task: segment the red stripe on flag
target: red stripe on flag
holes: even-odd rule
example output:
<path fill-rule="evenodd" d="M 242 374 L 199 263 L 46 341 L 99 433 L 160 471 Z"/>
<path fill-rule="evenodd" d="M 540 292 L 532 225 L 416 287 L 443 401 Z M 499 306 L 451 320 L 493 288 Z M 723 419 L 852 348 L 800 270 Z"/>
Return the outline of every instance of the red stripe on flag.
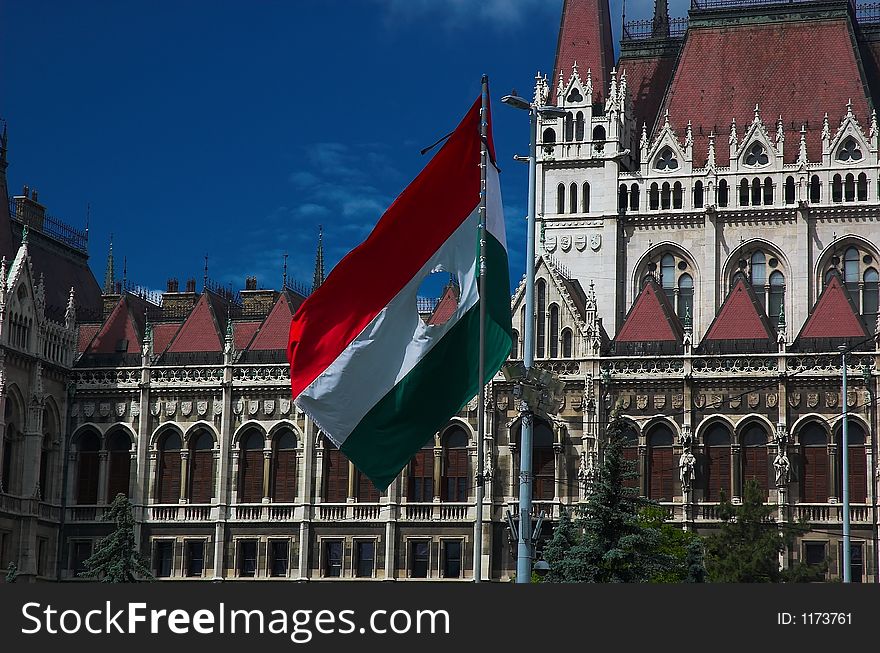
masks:
<path fill-rule="evenodd" d="M 480 101 L 479 97 L 452 135 L 418 176 L 389 207 L 367 239 L 339 262 L 320 287 L 313 292 L 293 316 L 289 334 L 288 357 L 291 367 L 292 394 L 294 399 L 325 370 L 419 271 L 430 258 L 478 205 L 480 189 Z"/>

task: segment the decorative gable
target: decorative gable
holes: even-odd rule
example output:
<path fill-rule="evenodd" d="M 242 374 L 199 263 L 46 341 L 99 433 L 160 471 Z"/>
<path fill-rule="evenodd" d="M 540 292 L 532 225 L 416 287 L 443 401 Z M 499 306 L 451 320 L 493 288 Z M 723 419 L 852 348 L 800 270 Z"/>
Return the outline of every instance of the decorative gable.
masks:
<path fill-rule="evenodd" d="M 770 134 L 760 116 L 759 106 L 755 105 L 753 121 L 747 129 L 741 142 L 736 143 L 733 137 L 735 133 L 735 123 L 732 129 L 731 147 L 732 145 L 731 161 L 736 160 L 742 172 L 754 171 L 765 172 L 779 168 L 783 165 L 783 154 L 782 147 L 784 138 L 780 120 L 777 125 L 777 139 L 772 139 Z"/>
<path fill-rule="evenodd" d="M 282 292 L 248 348 L 250 351 L 287 350 L 291 319 L 293 313 L 287 292 Z"/>
<path fill-rule="evenodd" d="M 117 302 L 107 319 L 89 345 L 85 353 L 90 354 L 119 354 L 123 353 L 136 354 L 141 353 L 142 330 L 133 315 L 125 294 Z"/>
<path fill-rule="evenodd" d="M 775 341 L 775 332 L 771 327 L 769 321 L 754 292 L 743 276 L 739 276 L 704 337 L 701 347 L 708 345 L 711 348 L 727 349 L 723 343 L 730 341 L 757 341 L 770 343 Z"/>
<path fill-rule="evenodd" d="M 662 126 L 653 142 L 649 146 L 644 128 L 641 141 L 641 159 L 643 167 L 643 175 L 662 175 L 672 173 L 689 172 L 692 157 L 689 145 L 680 143 L 669 122 L 668 111 Z"/>
<path fill-rule="evenodd" d="M 222 338 L 220 328 L 211 303 L 208 297 L 209 292 L 205 290 L 177 333 L 168 349 L 168 353 L 211 352 L 222 352 Z"/>
<path fill-rule="evenodd" d="M 663 290 L 654 280 L 649 278 L 645 283 L 626 316 L 614 341 L 615 345 L 619 343 L 671 343 L 680 344 L 683 340 L 683 328 L 678 318 L 675 314 Z"/>
<path fill-rule="evenodd" d="M 860 164 L 864 165 L 867 160 L 876 161 L 877 154 L 876 139 L 866 136 L 853 111 L 852 101 L 848 101 L 846 112 L 836 132 L 832 138 L 829 129 L 823 130 L 823 154 L 830 156 L 832 165 L 846 167 Z M 872 113 L 872 132 L 874 128 L 875 117 Z"/>
<path fill-rule="evenodd" d="M 806 338 L 865 338 L 870 336 L 851 299 L 842 282 L 838 273 L 832 272 L 828 281 L 799 335 L 798 340 Z"/>

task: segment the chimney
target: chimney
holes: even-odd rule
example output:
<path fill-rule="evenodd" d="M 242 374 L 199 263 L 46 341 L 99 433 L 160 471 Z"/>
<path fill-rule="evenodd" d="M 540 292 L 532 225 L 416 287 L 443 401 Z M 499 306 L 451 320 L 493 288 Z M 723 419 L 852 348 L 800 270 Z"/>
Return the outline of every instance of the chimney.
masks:
<path fill-rule="evenodd" d="M 242 299 L 243 315 L 249 317 L 254 317 L 263 318 L 270 312 L 278 297 L 279 292 L 269 289 L 258 289 L 256 276 L 250 276 L 246 278 L 245 287 L 240 293 Z"/>
<path fill-rule="evenodd" d="M 31 229 L 42 231 L 46 214 L 46 210 L 44 206 L 38 203 L 38 194 L 36 189 L 30 189 L 26 184 L 22 190 L 22 195 L 14 197 L 15 213 L 13 217 L 25 224 Z"/>
<path fill-rule="evenodd" d="M 167 287 L 166 291 L 162 296 L 163 317 L 168 318 L 185 318 L 193 308 L 199 298 L 199 294 L 195 292 L 195 278 L 186 281 L 186 288 L 184 292 L 179 292 L 179 284 L 177 279 L 172 278 L 167 281 Z"/>

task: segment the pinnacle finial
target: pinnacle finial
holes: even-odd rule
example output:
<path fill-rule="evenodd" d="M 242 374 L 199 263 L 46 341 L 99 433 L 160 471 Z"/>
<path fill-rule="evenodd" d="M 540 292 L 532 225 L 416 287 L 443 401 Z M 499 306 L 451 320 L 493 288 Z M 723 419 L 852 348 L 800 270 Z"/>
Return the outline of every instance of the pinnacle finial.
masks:
<path fill-rule="evenodd" d="M 26 245 L 28 242 L 28 225 L 24 223 L 22 230 L 22 245 Z"/>
<path fill-rule="evenodd" d="M 323 236 L 323 226 L 319 224 L 319 233 L 315 264 L 315 268 L 313 278 L 312 291 L 316 290 L 323 282 L 325 277 L 324 272 Z"/>
<path fill-rule="evenodd" d="M 759 105 L 760 104 L 756 103 L 754 111 L 754 122 L 756 123 L 760 123 L 761 121 L 760 114 Z"/>

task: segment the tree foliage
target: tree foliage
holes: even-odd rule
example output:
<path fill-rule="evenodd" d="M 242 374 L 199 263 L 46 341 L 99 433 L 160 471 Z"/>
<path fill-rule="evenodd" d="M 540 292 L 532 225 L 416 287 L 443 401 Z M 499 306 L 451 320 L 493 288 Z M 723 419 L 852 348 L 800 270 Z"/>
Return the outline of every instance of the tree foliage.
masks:
<path fill-rule="evenodd" d="M 94 552 L 85 562 L 85 571 L 81 572 L 80 576 L 91 578 L 100 578 L 103 583 L 131 583 L 143 580 L 152 581 L 153 577 L 148 562 L 140 552 L 135 542 L 134 529 L 135 523 L 131 504 L 126 496 L 120 493 L 109 506 L 103 521 L 115 522 L 115 528 L 109 535 L 99 541 Z"/>
<path fill-rule="evenodd" d="M 655 583 L 706 582 L 706 573 L 704 562 L 702 538 L 693 531 L 687 531 L 676 525 L 666 522 L 666 510 L 658 505 L 643 507 L 640 516 L 643 526 L 658 531 L 660 537 L 658 547 L 661 554 L 666 556 L 667 562 L 649 581 Z"/>
<path fill-rule="evenodd" d="M 5 578 L 5 582 L 8 584 L 17 582 L 18 573 L 18 569 L 15 562 L 9 562 L 7 568 L 7 572 Z"/>
<path fill-rule="evenodd" d="M 741 505 L 734 505 L 724 495 L 718 510 L 723 523 L 718 531 L 706 539 L 707 568 L 711 582 L 743 583 L 778 582 L 808 582 L 824 579 L 828 564 L 814 565 L 798 562 L 785 569 L 780 567 L 780 556 L 793 545 L 797 536 L 807 529 L 802 525 L 787 525 L 781 529 L 772 516 L 777 507 L 764 503 L 763 493 L 756 481 L 750 479 L 745 485 Z"/>

